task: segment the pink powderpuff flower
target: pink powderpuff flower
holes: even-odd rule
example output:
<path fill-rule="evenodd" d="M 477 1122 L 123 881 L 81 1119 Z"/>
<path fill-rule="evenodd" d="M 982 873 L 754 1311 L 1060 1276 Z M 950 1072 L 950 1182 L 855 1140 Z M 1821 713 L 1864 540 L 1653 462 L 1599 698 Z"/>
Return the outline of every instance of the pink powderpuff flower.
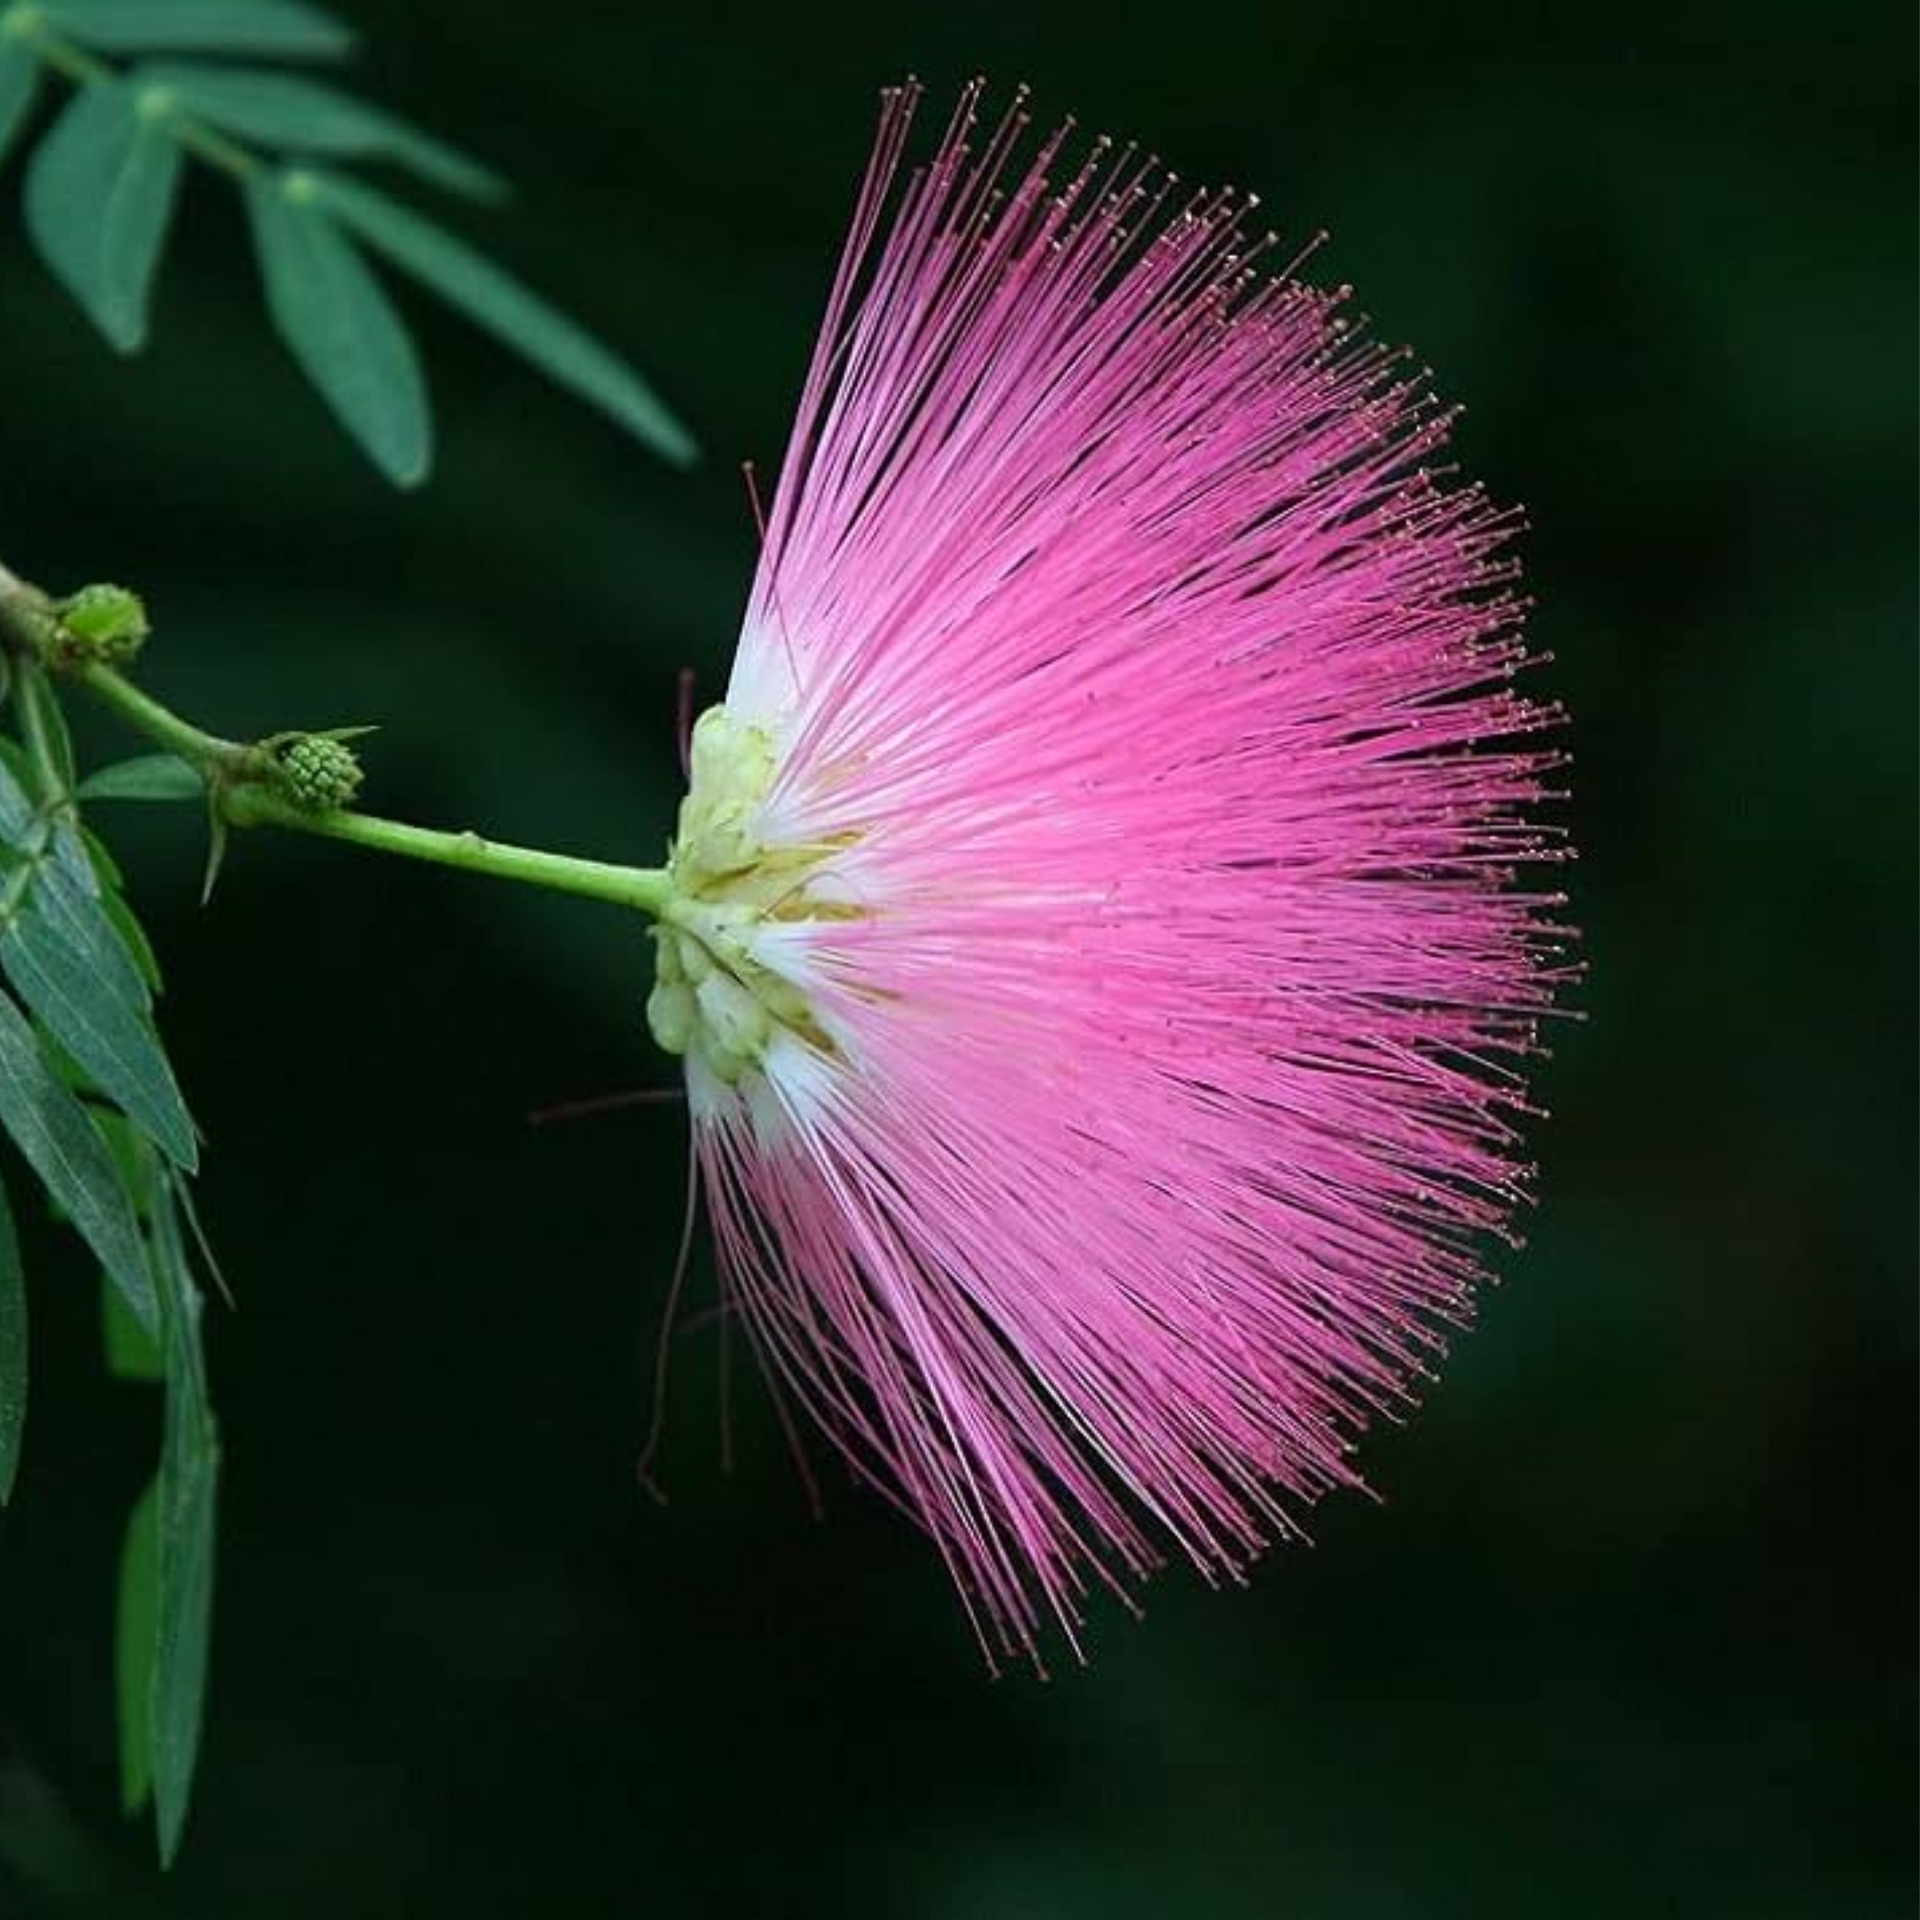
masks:
<path fill-rule="evenodd" d="M 788 449 L 726 698 L 696 724 L 650 1021 L 684 1068 L 724 1288 L 769 1374 L 938 1545 L 987 1649 L 1033 1654 L 1050 1619 L 1072 1644 L 1090 1583 L 1124 1592 L 1174 1545 L 1207 1574 L 1236 1576 L 1319 1495 L 1360 1482 L 1350 1455 L 1369 1418 L 1396 1413 L 1469 1310 L 1487 1237 L 1504 1235 L 1527 1178 L 1514 1134 L 1538 1023 L 1563 976 L 1553 896 L 1515 878 L 1562 849 L 1534 816 L 1560 757 L 1535 738 L 1557 716 L 1510 685 L 1525 661 L 1507 515 L 1435 466 L 1450 421 L 1405 362 L 1341 317 L 1345 295 L 1257 265 L 1275 242 L 1245 235 L 1250 196 L 1184 188 L 1152 158 L 1102 139 L 1072 161 L 1069 123 L 1028 156 L 1025 93 L 989 128 L 969 85 L 933 157 L 901 177 L 919 86 L 891 89 Z"/>

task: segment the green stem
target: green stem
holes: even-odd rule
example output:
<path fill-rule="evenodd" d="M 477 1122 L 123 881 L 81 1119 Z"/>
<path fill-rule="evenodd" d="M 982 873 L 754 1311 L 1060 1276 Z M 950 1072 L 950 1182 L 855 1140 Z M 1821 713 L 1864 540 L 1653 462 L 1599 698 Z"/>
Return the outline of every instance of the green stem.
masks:
<path fill-rule="evenodd" d="M 122 72 L 57 31 L 32 4 L 23 4 L 0 11 L 0 36 L 18 37 L 47 66 L 76 86 L 91 86 L 120 80 Z M 170 104 L 159 114 L 170 134 L 185 150 L 242 181 L 264 171 L 266 162 L 210 126 Z"/>
<path fill-rule="evenodd" d="M 53 601 L 0 565 L 0 645 L 15 656 L 23 670 L 36 676 L 53 669 L 85 686 L 133 729 L 192 764 L 206 781 L 219 821 L 236 827 L 271 826 L 312 834 L 385 853 L 605 901 L 657 916 L 673 895 L 666 869 L 634 868 L 492 841 L 473 832 L 430 829 L 342 808 L 316 810 L 299 806 L 274 784 L 285 776 L 272 742 L 242 743 L 216 736 L 178 715 L 105 662 L 85 657 Z"/>
<path fill-rule="evenodd" d="M 24 41 L 42 62 L 76 85 L 89 85 L 116 77 L 114 69 L 55 31 L 35 7 L 29 4 L 10 7 L 0 14 L 0 36 L 16 37 Z"/>
<path fill-rule="evenodd" d="M 89 663 L 74 669 L 70 675 L 118 713 L 121 718 L 165 750 L 189 761 L 204 773 L 239 778 L 261 773 L 264 750 L 213 735 L 171 711 L 113 668 L 102 663 Z"/>
<path fill-rule="evenodd" d="M 398 856 L 597 899 L 657 915 L 670 898 L 671 884 L 667 870 L 632 868 L 488 840 L 474 832 L 430 829 L 350 810 L 306 811 L 258 786 L 233 787 L 222 797 L 222 816 L 236 826 L 271 825 L 312 834 Z"/>

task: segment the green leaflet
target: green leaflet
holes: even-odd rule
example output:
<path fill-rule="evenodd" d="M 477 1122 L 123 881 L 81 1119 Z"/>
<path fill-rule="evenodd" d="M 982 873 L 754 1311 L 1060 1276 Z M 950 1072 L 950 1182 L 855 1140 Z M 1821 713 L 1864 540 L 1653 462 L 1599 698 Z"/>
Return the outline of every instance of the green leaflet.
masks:
<path fill-rule="evenodd" d="M 28 1328 L 24 1278 L 11 1208 L 4 1186 L 0 1186 L 0 1505 L 10 1499 L 17 1471 L 28 1393 Z"/>
<path fill-rule="evenodd" d="M 100 897 L 101 907 L 114 932 L 130 957 L 144 986 L 150 994 L 157 994 L 163 990 L 163 979 L 158 960 L 143 928 L 124 899 L 117 891 L 107 890 Z"/>
<path fill-rule="evenodd" d="M 443 188 L 479 199 L 496 199 L 506 191 L 504 182 L 475 160 L 400 119 L 333 86 L 299 76 L 255 68 L 223 66 L 167 65 L 143 69 L 133 77 L 137 86 L 162 89 L 192 115 L 241 139 L 297 152 L 390 161 Z"/>
<path fill-rule="evenodd" d="M 26 177 L 25 202 L 28 230 L 47 264 L 113 346 L 123 352 L 137 351 L 145 341 L 150 291 L 176 198 L 182 155 L 161 117 L 143 109 L 139 96 L 123 83 L 89 85 L 77 94 L 35 152 Z"/>
<path fill-rule="evenodd" d="M 191 1207 L 183 1180 L 129 1133 L 123 1137 L 145 1218 L 161 1328 L 157 1347 L 124 1325 L 115 1331 L 114 1305 L 108 1300 L 108 1346 L 123 1348 L 127 1364 L 115 1366 L 122 1377 L 164 1377 L 163 1429 L 159 1470 L 130 1515 L 121 1560 L 115 1647 L 123 1807 L 131 1813 L 152 1795 L 162 1865 L 170 1865 L 178 1848 L 191 1795 L 202 1727 L 212 1614 L 219 1441 L 208 1392 L 201 1328 L 202 1298 L 192 1273 L 181 1227 L 181 1209 Z"/>
<path fill-rule="evenodd" d="M 25 1016 L 10 998 L 0 994 L 0 1121 L 57 1206 L 68 1216 L 120 1290 L 140 1324 L 152 1331 L 160 1325 L 153 1282 L 123 1179 L 109 1149 L 81 1103 L 54 1071 Z"/>
<path fill-rule="evenodd" d="M 563 387 L 596 406 L 633 435 L 676 464 L 689 464 L 698 454 L 690 434 L 637 374 L 553 307 L 458 238 L 368 186 L 327 172 L 299 175 L 312 183 L 318 199 L 371 245 Z"/>
<path fill-rule="evenodd" d="M 413 486 L 425 477 L 431 460 L 431 419 L 424 383 L 410 336 L 365 262 L 311 197 L 298 190 L 302 176 L 283 176 L 247 182 L 246 201 L 270 312 L 279 335 L 335 414 L 379 468 L 398 485 Z"/>
<path fill-rule="evenodd" d="M 30 744 L 32 759 L 44 754 L 50 770 L 36 777 L 36 785 L 47 788 L 45 798 L 54 802 L 70 793 L 77 772 L 71 737 L 60 702 L 52 690 L 46 672 L 32 662 L 18 662 L 15 667 L 11 697 L 20 716 L 23 741 Z"/>
<path fill-rule="evenodd" d="M 158 1480 L 148 1482 L 129 1513 L 120 1555 L 115 1620 L 115 1676 L 122 1811 L 130 1816 L 146 1803 L 152 1789 L 153 1730 L 151 1709 L 158 1628 Z"/>
<path fill-rule="evenodd" d="M 154 802 L 205 801 L 206 784 L 190 763 L 174 754 L 156 753 L 137 756 L 98 769 L 78 785 L 77 797 L 82 800 L 112 800 Z"/>
<path fill-rule="evenodd" d="M 10 743 L 0 737 L 0 846 L 27 859 L 35 869 L 29 886 L 35 909 L 45 914 L 85 956 L 102 984 L 141 1011 L 150 1005 L 144 935 L 129 942 L 119 924 L 130 916 L 113 912 L 81 833 L 70 820 L 52 818 L 37 807 L 3 752 Z"/>
<path fill-rule="evenodd" d="M 103 901 L 125 887 L 124 874 L 104 841 L 82 822 L 77 824 L 77 834 L 93 876 L 88 890 L 96 892 Z"/>
<path fill-rule="evenodd" d="M 211 1629 L 219 1442 L 207 1388 L 200 1324 L 203 1301 L 192 1276 L 181 1235 L 171 1176 L 162 1175 L 153 1217 L 154 1268 L 162 1309 L 166 1379 L 164 1430 L 158 1484 L 157 1621 L 150 1701 L 153 1787 L 162 1864 L 172 1864 L 183 1831 L 198 1756 Z"/>
<path fill-rule="evenodd" d="M 0 1120 L 59 1207 L 89 1243 L 143 1328 L 158 1329 L 152 1288 L 124 1174 L 96 1122 L 69 1088 L 49 1046 L 69 1057 L 181 1166 L 197 1160 L 197 1139 L 151 1019 L 144 938 L 115 896 L 105 894 L 81 832 L 72 821 L 38 811 L 9 766 L 0 763 L 0 843 L 30 861 L 30 872 L 13 876 L 14 896 L 0 934 L 0 965 L 47 1032 L 44 1044 L 13 1002 L 0 993 Z M 132 943 L 116 923 L 114 908 L 136 936 Z M 97 857 L 112 871 L 103 847 Z"/>
<path fill-rule="evenodd" d="M 12 141 L 27 120 L 36 94 L 40 68 L 38 58 L 20 37 L 0 32 L 0 159 L 4 157 Z"/>
<path fill-rule="evenodd" d="M 104 906 L 98 883 L 77 833 L 66 823 L 53 823 L 48 830 L 46 850 L 37 857 L 29 895 L 31 910 L 46 917 L 82 955 L 102 988 L 132 1007 L 143 1012 L 151 1001 L 140 966 L 122 940 Z"/>
<path fill-rule="evenodd" d="M 126 53 L 175 49 L 276 55 L 288 58 L 339 58 L 353 47 L 352 29 L 319 9 L 293 0 L 40 0 L 39 10 L 54 28 L 105 52 Z"/>
<path fill-rule="evenodd" d="M 191 1170 L 197 1163 L 197 1139 L 165 1053 L 143 1007 L 124 998 L 101 974 L 88 948 L 78 945 L 41 907 L 45 890 L 36 890 L 0 934 L 0 967 L 30 1010 L 100 1089 L 146 1131 L 176 1164 Z"/>
<path fill-rule="evenodd" d="M 35 853 L 44 834 L 43 826 L 22 774 L 24 760 L 16 743 L 5 736 L 0 736 L 0 842 L 11 848 Z"/>

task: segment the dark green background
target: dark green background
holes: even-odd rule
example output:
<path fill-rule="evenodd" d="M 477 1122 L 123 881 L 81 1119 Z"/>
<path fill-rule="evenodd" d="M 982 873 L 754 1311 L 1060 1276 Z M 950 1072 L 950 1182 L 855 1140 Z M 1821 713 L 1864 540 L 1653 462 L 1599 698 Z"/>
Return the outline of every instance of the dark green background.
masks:
<path fill-rule="evenodd" d="M 671 816 L 674 671 L 720 685 L 754 549 L 737 462 L 776 463 L 882 82 L 913 67 L 943 93 L 974 67 L 1263 194 L 1283 226 L 1334 231 L 1320 264 L 1468 403 L 1461 452 L 1499 495 L 1528 504 L 1537 636 L 1575 718 L 1577 909 L 1592 973 L 1547 1079 L 1538 1221 L 1428 1410 L 1369 1454 L 1385 1505 L 1337 1501 L 1243 1593 L 1164 1578 L 1141 1626 L 1102 1614 L 1089 1670 L 988 1681 L 933 1555 L 879 1504 L 834 1485 L 827 1524 L 813 1524 L 755 1384 L 741 1379 L 733 1473 L 719 1471 L 711 1329 L 680 1342 L 661 1511 L 632 1478 L 683 1175 L 682 1118 L 670 1110 L 530 1132 L 530 1105 L 665 1078 L 643 1034 L 644 946 L 608 911 L 299 844 L 243 844 L 210 912 L 194 909 L 198 835 L 185 811 L 115 823 L 171 975 L 165 1025 L 212 1146 L 203 1199 L 242 1302 L 211 1331 L 228 1458 L 212 1717 L 186 1858 L 166 1885 L 115 1808 L 109 1608 L 118 1528 L 156 1445 L 153 1397 L 100 1376 L 92 1279 L 71 1244 L 31 1222 L 37 1370 L 22 1488 L 0 1536 L 0 1910 L 225 1916 L 714 1914 L 991 1916 L 1896 1915 L 1913 1910 L 1914 43 L 1907 8 L 1433 6 L 922 9 L 902 6 L 503 8 L 362 5 L 365 86 L 503 166 L 519 198 L 474 231 L 635 355 L 710 449 L 699 473 L 677 477 L 434 310 L 415 304 L 442 409 L 441 468 L 424 494 L 395 496 L 359 463 L 270 341 L 225 184 L 195 177 L 145 359 L 114 361 L 28 256 L 11 178 L 0 233 L 0 554 L 50 585 L 118 575 L 146 589 L 159 621 L 151 684 L 226 730 L 377 719 L 372 796 L 385 810 L 629 860 L 655 857 Z"/>

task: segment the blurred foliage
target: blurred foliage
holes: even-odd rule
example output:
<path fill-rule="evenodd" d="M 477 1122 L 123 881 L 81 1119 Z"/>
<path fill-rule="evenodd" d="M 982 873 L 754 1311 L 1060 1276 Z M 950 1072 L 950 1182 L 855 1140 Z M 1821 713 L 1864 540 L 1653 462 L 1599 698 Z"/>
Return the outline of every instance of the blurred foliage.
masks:
<path fill-rule="evenodd" d="M 910 68 L 945 87 L 977 68 L 1173 156 L 1187 176 L 1247 182 L 1295 235 L 1333 229 L 1317 261 L 1467 401 L 1462 460 L 1529 511 L 1537 638 L 1575 718 L 1577 898 L 1593 974 L 1549 1076 L 1535 1232 L 1411 1432 L 1378 1436 L 1367 1464 L 1387 1503 L 1336 1502 L 1242 1594 L 1164 1577 L 1143 1625 L 1102 1617 L 1089 1671 L 987 1683 L 932 1555 L 879 1503 L 837 1487 L 816 1527 L 749 1369 L 735 1367 L 730 1474 L 720 1471 L 720 1339 L 694 1319 L 678 1342 L 661 1510 L 631 1480 L 685 1166 L 671 1108 L 530 1134 L 528 1107 L 665 1077 L 640 1023 L 646 961 L 618 916 L 302 845 L 242 846 L 204 915 L 186 809 L 132 809 L 115 845 L 169 969 L 168 1038 L 212 1148 L 201 1193 L 241 1292 L 205 1323 L 224 1416 L 220 1640 L 192 1844 L 164 1884 L 119 1805 L 110 1603 L 124 1520 L 158 1440 L 154 1395 L 106 1373 L 86 1261 L 22 1206 L 38 1374 L 20 1481 L 0 1535 L 0 1912 L 196 1915 L 705 1913 L 959 1916 L 1882 1915 L 1913 1910 L 1915 31 L 1907 9 L 1411 7 L 1292 14 L 1226 0 L 1170 16 L 1047 7 L 606 10 L 540 33 L 521 12 L 426 1 L 359 10 L 367 91 L 482 152 L 523 194 L 493 217 L 503 248 L 663 381 L 712 458 L 676 475 L 400 290 L 443 401 L 435 485 L 399 499 L 319 420 L 235 287 L 248 244 L 236 204 L 191 180 L 145 363 L 104 356 L 11 227 L 0 232 L 0 551 L 46 580 L 135 579 L 157 616 L 149 678 L 184 708 L 242 735 L 312 712 L 378 716 L 370 798 L 383 809 L 636 860 L 663 844 L 674 795 L 673 676 L 720 683 L 754 548 L 739 459 L 776 463 L 882 82 Z"/>
<path fill-rule="evenodd" d="M 230 177 L 242 196 L 268 312 L 284 344 L 342 426 L 390 481 L 418 485 L 432 465 L 432 420 L 426 385 L 410 333 L 362 253 L 364 247 L 434 291 L 474 323 L 677 465 L 694 458 L 694 442 L 646 384 L 588 334 L 462 240 L 365 183 L 316 165 L 319 159 L 387 163 L 419 180 L 479 202 L 499 199 L 505 183 L 474 159 L 330 83 L 246 63 L 246 55 L 337 61 L 353 49 L 350 28 L 304 0 L 13 0 L 0 8 L 0 158 L 16 140 L 33 147 L 23 186 L 26 226 L 40 257 L 110 344 L 124 354 L 144 348 L 154 286 L 169 240 L 186 162 L 194 159 Z M 36 99 L 47 91 L 71 91 L 34 145 Z M 228 55 L 217 60 L 120 63 L 109 55 Z"/>

